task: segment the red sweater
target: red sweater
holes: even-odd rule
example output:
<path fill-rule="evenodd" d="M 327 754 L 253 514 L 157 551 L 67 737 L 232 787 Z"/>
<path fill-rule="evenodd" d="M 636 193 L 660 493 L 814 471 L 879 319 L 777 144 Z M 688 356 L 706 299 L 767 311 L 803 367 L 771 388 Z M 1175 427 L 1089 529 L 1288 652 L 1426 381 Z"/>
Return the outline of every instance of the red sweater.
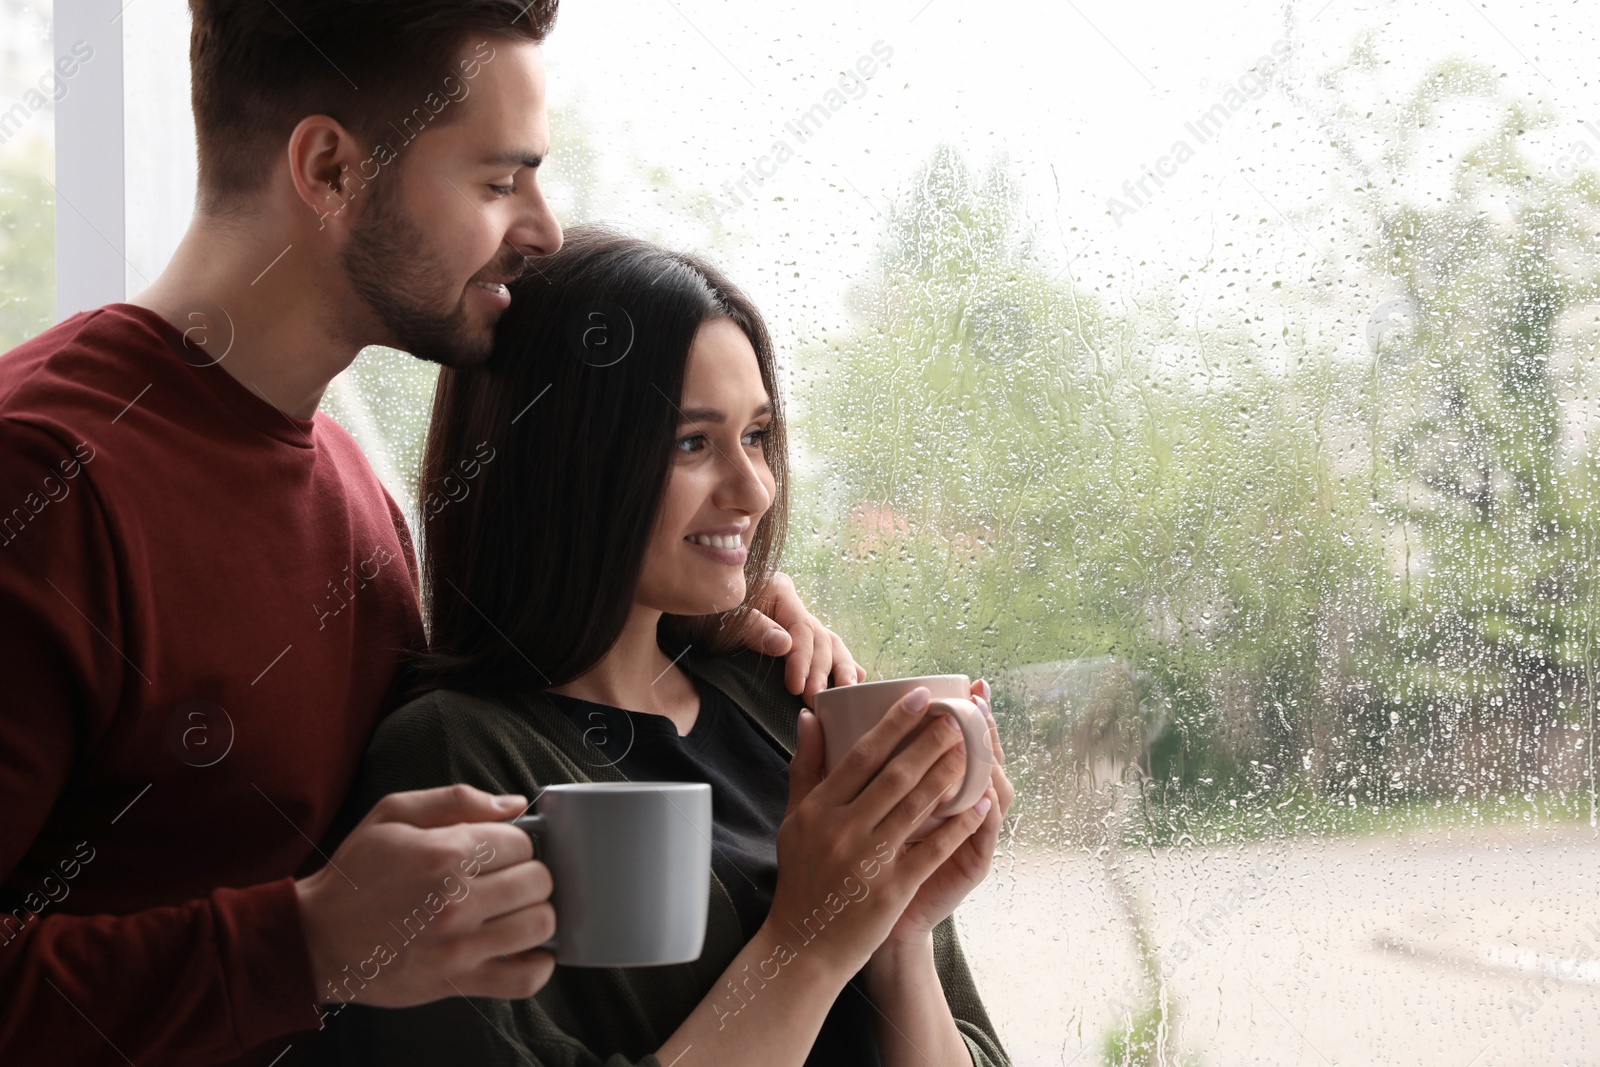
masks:
<path fill-rule="evenodd" d="M 304 421 L 284 415 L 220 367 L 185 349 L 179 333 L 154 313 L 127 304 L 77 315 L 0 358 L 0 661 L 6 691 L 0 719 L 0 1063 L 202 1064 L 239 1058 L 266 1065 L 317 1019 L 313 984 L 292 880 L 324 863 L 315 845 L 330 828 L 393 686 L 404 651 L 422 644 L 416 565 L 403 517 L 351 437 L 324 413 Z"/>

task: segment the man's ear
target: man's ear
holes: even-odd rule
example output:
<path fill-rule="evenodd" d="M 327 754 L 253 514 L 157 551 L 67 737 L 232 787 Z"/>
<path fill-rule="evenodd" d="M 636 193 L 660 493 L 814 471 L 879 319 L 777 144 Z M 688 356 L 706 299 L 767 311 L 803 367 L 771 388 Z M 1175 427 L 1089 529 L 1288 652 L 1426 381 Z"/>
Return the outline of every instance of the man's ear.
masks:
<path fill-rule="evenodd" d="M 318 229 L 346 228 L 357 212 L 347 211 L 354 199 L 366 189 L 367 183 L 358 176 L 356 168 L 360 157 L 355 137 L 340 123 L 327 115 L 313 115 L 302 119 L 291 133 L 288 144 L 288 159 L 291 179 L 296 193 L 318 222 Z"/>

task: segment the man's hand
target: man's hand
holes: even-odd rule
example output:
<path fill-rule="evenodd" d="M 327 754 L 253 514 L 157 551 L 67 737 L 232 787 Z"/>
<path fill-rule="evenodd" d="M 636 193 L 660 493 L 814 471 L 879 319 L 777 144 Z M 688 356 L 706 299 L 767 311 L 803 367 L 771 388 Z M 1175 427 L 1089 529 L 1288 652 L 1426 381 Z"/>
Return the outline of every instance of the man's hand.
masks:
<path fill-rule="evenodd" d="M 865 680 L 866 671 L 857 665 L 843 641 L 808 611 L 800 600 L 790 577 L 780 572 L 775 574 L 768 588 L 768 598 L 752 611 L 753 621 L 747 633 L 747 645 L 753 650 L 771 656 L 786 656 L 785 681 L 789 693 L 803 694 L 806 705 L 812 705 L 816 693 L 828 687 L 830 675 L 835 686 L 851 684 Z"/>
<path fill-rule="evenodd" d="M 554 935 L 556 917 L 550 904 L 551 878 L 546 866 L 532 860 L 532 841 L 524 831 L 505 822 L 526 808 L 523 796 L 497 797 L 464 784 L 427 790 L 396 793 L 383 798 L 341 844 L 327 866 L 296 884 L 318 1000 L 324 1004 L 354 1002 L 389 1007 L 413 1006 L 456 995 L 508 998 L 528 998 L 548 981 L 555 965 L 551 954 L 535 949 Z"/>

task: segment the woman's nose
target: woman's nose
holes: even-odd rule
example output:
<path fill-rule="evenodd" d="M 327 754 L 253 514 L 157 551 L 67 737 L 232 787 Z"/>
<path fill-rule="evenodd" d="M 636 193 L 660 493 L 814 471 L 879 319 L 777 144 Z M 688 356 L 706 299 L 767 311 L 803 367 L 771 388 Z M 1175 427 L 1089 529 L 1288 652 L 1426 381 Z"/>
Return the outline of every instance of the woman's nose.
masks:
<path fill-rule="evenodd" d="M 753 457 L 742 449 L 728 457 L 719 489 L 722 500 L 718 501 L 720 506 L 758 516 L 764 513 L 772 504 L 773 494 L 763 476 L 768 470 L 764 457 L 758 455 Z"/>

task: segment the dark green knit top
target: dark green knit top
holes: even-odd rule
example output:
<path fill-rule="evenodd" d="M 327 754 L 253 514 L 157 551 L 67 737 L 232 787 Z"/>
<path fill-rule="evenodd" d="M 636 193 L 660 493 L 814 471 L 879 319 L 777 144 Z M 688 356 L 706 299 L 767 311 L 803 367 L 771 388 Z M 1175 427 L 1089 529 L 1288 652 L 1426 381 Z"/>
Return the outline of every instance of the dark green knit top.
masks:
<path fill-rule="evenodd" d="M 707 994 L 745 943 L 739 920 L 727 891 L 713 873 L 705 944 L 701 957 L 693 963 L 636 969 L 557 968 L 551 981 L 531 999 L 515 1000 L 458 997 L 407 1010 L 349 1005 L 329 1020 L 319 1037 L 322 1049 L 344 1063 L 504 1065 L 508 1067 L 661 1067 L 653 1054 Z M 363 812 L 388 793 L 464 782 L 494 793 L 534 795 L 544 786 L 561 783 L 626 780 L 616 768 L 597 758 L 570 720 L 543 693 L 529 693 L 511 705 L 440 690 L 406 704 L 381 722 L 364 762 L 356 790 Z M 693 675 L 723 691 L 790 754 L 796 745 L 800 699 L 784 690 L 782 661 L 747 652 L 718 657 L 692 648 L 678 663 Z M 936 966 L 947 1003 L 977 1067 L 1010 1064 L 980 999 L 950 918 L 933 931 Z"/>

